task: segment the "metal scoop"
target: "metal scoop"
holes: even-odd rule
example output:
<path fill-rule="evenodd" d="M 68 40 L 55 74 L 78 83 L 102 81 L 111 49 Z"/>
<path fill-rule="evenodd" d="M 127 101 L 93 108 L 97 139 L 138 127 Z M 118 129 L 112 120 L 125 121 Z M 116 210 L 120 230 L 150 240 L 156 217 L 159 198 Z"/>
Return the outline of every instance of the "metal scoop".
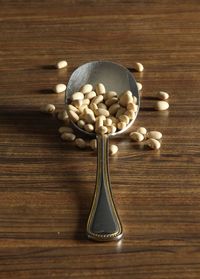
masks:
<path fill-rule="evenodd" d="M 74 123 L 72 123 L 73 126 L 84 134 L 90 136 L 97 137 L 97 148 L 98 152 L 97 159 L 96 185 L 92 204 L 87 224 L 87 234 L 88 238 L 98 241 L 112 241 L 121 239 L 123 235 L 123 229 L 113 201 L 109 175 L 109 160 L 108 156 L 109 152 L 109 137 L 112 137 L 124 132 L 132 125 L 135 119 L 132 119 L 125 129 L 116 132 L 108 135 L 97 135 L 93 133 L 89 133 L 79 127 Z M 82 65 L 73 72 L 69 80 L 66 91 L 65 103 L 68 103 L 72 94 L 77 91 L 85 84 L 91 84 L 95 86 L 98 83 L 103 83 L 105 86 L 107 91 L 115 91 L 119 94 L 129 89 L 137 99 L 138 109 L 139 111 L 140 100 L 136 82 L 132 74 L 123 66 L 109 61 L 94 61 Z"/>

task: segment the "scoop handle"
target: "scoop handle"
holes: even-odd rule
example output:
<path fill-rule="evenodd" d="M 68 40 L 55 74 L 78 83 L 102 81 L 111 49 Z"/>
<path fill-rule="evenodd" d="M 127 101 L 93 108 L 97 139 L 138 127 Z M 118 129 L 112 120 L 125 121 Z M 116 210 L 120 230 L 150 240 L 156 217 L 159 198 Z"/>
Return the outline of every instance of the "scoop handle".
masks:
<path fill-rule="evenodd" d="M 92 204 L 87 224 L 87 234 L 88 238 L 98 241 L 107 241 L 120 240 L 123 234 L 122 226 L 114 204 L 110 183 L 109 172 L 109 157 L 108 159 L 109 151 L 109 139 L 107 135 L 97 135 L 97 148 L 98 152 L 97 159 L 96 185 Z"/>

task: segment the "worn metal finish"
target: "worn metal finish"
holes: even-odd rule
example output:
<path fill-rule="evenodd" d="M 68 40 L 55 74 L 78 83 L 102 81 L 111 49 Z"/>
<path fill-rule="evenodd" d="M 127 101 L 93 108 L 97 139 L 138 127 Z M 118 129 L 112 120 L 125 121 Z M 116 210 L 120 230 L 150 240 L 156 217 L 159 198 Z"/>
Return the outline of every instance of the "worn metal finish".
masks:
<path fill-rule="evenodd" d="M 105 241 L 118 240 L 122 238 L 123 234 L 122 226 L 113 201 L 109 175 L 109 161 L 108 157 L 109 143 L 109 136 L 113 137 L 114 136 L 124 132 L 126 130 L 132 125 L 135 119 L 134 119 L 127 125 L 126 129 L 117 132 L 110 135 L 97 135 L 98 145 L 97 167 L 96 184 L 94 196 L 88 220 L 87 225 L 87 234 L 88 238 L 98 241 Z M 140 100 L 136 82 L 132 74 L 124 67 L 115 63 L 107 61 L 93 61 L 85 64 L 76 69 L 71 76 L 67 86 L 65 101 L 67 104 L 73 92 L 78 91 L 81 86 L 87 83 L 94 85 L 98 83 L 103 83 L 108 91 L 114 90 L 119 94 L 126 90 L 130 90 L 137 99 L 138 101 L 138 111 L 140 104 Z M 72 123 L 76 129 L 89 136 L 96 137 L 96 134 L 87 132 L 81 129 L 74 123 Z"/>

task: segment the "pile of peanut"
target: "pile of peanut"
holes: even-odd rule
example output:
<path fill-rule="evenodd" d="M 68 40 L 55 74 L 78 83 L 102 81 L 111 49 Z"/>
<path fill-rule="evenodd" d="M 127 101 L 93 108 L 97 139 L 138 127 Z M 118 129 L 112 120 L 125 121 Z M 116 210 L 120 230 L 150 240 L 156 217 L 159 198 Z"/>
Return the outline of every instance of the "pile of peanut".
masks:
<path fill-rule="evenodd" d="M 78 92 L 74 92 L 71 96 L 70 100 L 70 104 L 67 105 L 67 112 L 70 119 L 74 122 L 82 129 L 88 132 L 94 132 L 98 134 L 112 134 L 120 130 L 124 130 L 131 120 L 135 119 L 138 108 L 137 102 L 137 98 L 133 96 L 132 92 L 128 90 L 124 92 L 119 96 L 116 91 L 106 91 L 105 87 L 101 82 L 94 87 L 90 84 L 86 84 L 80 88 Z"/>
<path fill-rule="evenodd" d="M 63 121 L 65 126 L 60 127 L 59 130 L 62 139 L 66 141 L 74 141 L 77 147 L 83 149 L 89 147 L 93 150 L 97 150 L 97 140 L 94 139 L 87 141 L 82 138 L 77 138 L 72 128 L 68 126 L 71 120 L 82 129 L 88 132 L 99 134 L 113 134 L 126 128 L 130 121 L 134 119 L 138 111 L 137 98 L 133 96 L 131 91 L 128 90 L 119 95 L 114 91 L 106 91 L 105 87 L 101 82 L 94 87 L 90 84 L 86 84 L 81 87 L 78 92 L 72 94 L 66 109 L 57 113 L 57 118 L 62 121 Z M 152 149 L 159 149 L 161 146 L 162 133 L 158 131 L 149 131 L 149 133 L 145 127 L 139 127 L 136 132 L 131 132 L 129 135 L 130 139 L 139 143 L 143 143 Z M 167 110 L 169 107 L 167 100 L 169 96 L 168 92 L 161 91 L 157 93 L 157 100 L 153 109 L 160 111 Z M 55 106 L 52 104 L 48 104 L 41 107 L 41 111 L 50 114 L 55 114 L 56 110 Z M 54 93 L 64 93 L 66 90 L 66 84 L 57 84 L 54 88 Z M 67 60 L 61 60 L 55 65 L 57 69 L 62 69 L 68 66 Z M 118 146 L 113 144 L 109 145 L 109 155 L 115 155 L 118 151 Z M 134 62 L 132 67 L 139 72 L 142 72 L 144 68 L 142 64 L 138 62 Z M 137 82 L 138 91 L 142 90 L 142 83 Z"/>

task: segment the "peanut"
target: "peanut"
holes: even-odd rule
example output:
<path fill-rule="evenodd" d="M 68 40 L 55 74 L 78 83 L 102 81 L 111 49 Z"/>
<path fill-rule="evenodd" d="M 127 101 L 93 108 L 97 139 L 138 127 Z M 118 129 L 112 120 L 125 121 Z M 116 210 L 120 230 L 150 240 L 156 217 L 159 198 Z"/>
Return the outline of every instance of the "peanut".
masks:
<path fill-rule="evenodd" d="M 112 143 L 109 147 L 109 153 L 111 156 L 115 155 L 118 151 L 118 146 L 113 144 Z"/>
<path fill-rule="evenodd" d="M 49 114 L 53 114 L 54 113 L 56 109 L 54 105 L 52 104 L 47 104 L 45 105 L 44 105 L 40 108 L 41 112 L 48 113 Z"/>
<path fill-rule="evenodd" d="M 161 100 L 167 100 L 169 98 L 169 94 L 167 92 L 161 91 L 157 93 L 157 98 Z"/>
<path fill-rule="evenodd" d="M 130 137 L 133 141 L 140 142 L 144 140 L 144 135 L 138 132 L 131 132 L 129 136 L 130 136 Z"/>
<path fill-rule="evenodd" d="M 61 134 L 61 138 L 64 140 L 69 141 L 74 141 L 76 137 L 73 133 L 69 133 L 65 132 Z"/>
<path fill-rule="evenodd" d="M 77 122 L 79 119 L 79 117 L 77 113 L 72 110 L 69 110 L 68 113 L 69 117 L 73 122 Z"/>
<path fill-rule="evenodd" d="M 161 111 L 166 110 L 170 107 L 169 106 L 168 102 L 164 101 L 157 101 L 155 105 L 155 110 Z"/>
<path fill-rule="evenodd" d="M 86 84 L 82 86 L 80 90 L 83 94 L 85 94 L 91 92 L 93 90 L 93 86 L 90 84 Z"/>
<path fill-rule="evenodd" d="M 90 139 L 89 146 L 90 146 L 92 150 L 96 150 L 97 148 L 97 140 L 96 139 L 92 139 L 91 141 Z"/>
<path fill-rule="evenodd" d="M 54 92 L 57 93 L 62 93 L 66 91 L 66 85 L 64 84 L 57 84 L 54 88 Z"/>
<path fill-rule="evenodd" d="M 66 60 L 62 60 L 58 62 L 57 63 L 56 65 L 57 69 L 62 69 L 68 66 L 68 64 Z"/>
<path fill-rule="evenodd" d="M 87 132 L 92 132 L 94 130 L 94 126 L 91 124 L 86 124 L 85 123 L 84 128 Z"/>
<path fill-rule="evenodd" d="M 158 131 L 151 131 L 147 133 L 147 138 L 152 138 L 158 140 L 160 140 L 162 137 L 162 133 Z"/>
<path fill-rule="evenodd" d="M 97 95 L 101 95 L 106 93 L 106 91 L 105 87 L 102 83 L 98 83 L 100 84 L 97 84 L 95 90 L 96 88 L 96 91 Z"/>
<path fill-rule="evenodd" d="M 146 128 L 143 127 L 139 127 L 137 130 L 137 132 L 142 133 L 140 134 L 146 135 L 147 133 L 147 132 Z"/>
<path fill-rule="evenodd" d="M 83 100 L 84 98 L 84 96 L 82 92 L 76 92 L 74 93 L 73 93 L 71 97 L 72 101 L 77 100 Z"/>
<path fill-rule="evenodd" d="M 150 147 L 152 149 L 154 149 L 158 150 L 161 146 L 160 142 L 158 140 L 154 139 L 150 138 L 152 139 L 149 139 L 146 143 L 146 145 Z"/>
<path fill-rule="evenodd" d="M 81 138 L 76 138 L 75 141 L 76 146 L 81 149 L 85 149 L 87 145 L 85 140 Z"/>
<path fill-rule="evenodd" d="M 73 133 L 73 129 L 70 127 L 64 126 L 61 126 L 58 130 L 60 134 L 61 132 L 61 134 L 66 132 L 69 133 Z"/>

